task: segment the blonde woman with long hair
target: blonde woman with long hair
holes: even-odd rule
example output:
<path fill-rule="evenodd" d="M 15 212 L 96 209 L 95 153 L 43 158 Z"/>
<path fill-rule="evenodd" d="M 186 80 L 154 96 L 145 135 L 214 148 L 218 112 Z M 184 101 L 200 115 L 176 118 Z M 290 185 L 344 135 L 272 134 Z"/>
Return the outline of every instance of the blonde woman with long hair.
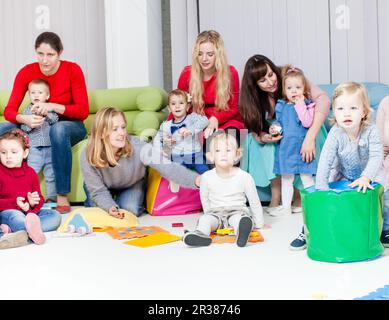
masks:
<path fill-rule="evenodd" d="M 238 109 L 239 95 L 239 78 L 237 70 L 233 66 L 228 65 L 223 41 L 219 33 L 213 30 L 201 32 L 198 36 L 192 51 L 192 65 L 186 66 L 181 73 L 178 83 L 178 88 L 191 94 L 192 111 L 206 116 L 209 120 L 209 124 L 204 131 L 204 136 L 206 139 L 216 130 L 221 129 L 230 130 L 235 135 L 239 143 L 239 130 L 245 128 Z"/>
<path fill-rule="evenodd" d="M 154 157 L 152 146 L 136 137 L 127 134 L 127 122 L 123 112 L 113 107 L 104 107 L 97 112 L 92 123 L 91 133 L 86 146 L 80 157 L 81 167 L 85 183 L 84 188 L 87 196 L 85 206 L 100 207 L 114 217 L 124 218 L 120 208 L 130 211 L 138 216 L 143 213 L 146 183 L 145 178 L 147 164 L 160 172 L 162 176 L 180 185 L 191 188 L 199 187 L 199 177 L 196 173 L 166 159 L 162 161 L 158 156 Z"/>

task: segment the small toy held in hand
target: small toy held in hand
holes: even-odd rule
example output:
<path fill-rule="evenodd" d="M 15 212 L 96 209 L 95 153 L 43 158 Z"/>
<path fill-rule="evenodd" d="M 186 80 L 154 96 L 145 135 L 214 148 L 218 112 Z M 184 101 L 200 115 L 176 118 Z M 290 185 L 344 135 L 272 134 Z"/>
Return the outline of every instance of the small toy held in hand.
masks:
<path fill-rule="evenodd" d="M 280 124 L 276 123 L 274 124 L 272 124 L 269 129 L 269 133 L 274 137 L 282 134 L 283 130 Z"/>
<path fill-rule="evenodd" d="M 77 234 L 84 235 L 89 234 L 93 232 L 93 228 L 88 224 L 84 218 L 81 213 L 76 213 L 73 217 L 71 221 L 69 222 L 67 232 L 70 233 L 79 233 Z"/>

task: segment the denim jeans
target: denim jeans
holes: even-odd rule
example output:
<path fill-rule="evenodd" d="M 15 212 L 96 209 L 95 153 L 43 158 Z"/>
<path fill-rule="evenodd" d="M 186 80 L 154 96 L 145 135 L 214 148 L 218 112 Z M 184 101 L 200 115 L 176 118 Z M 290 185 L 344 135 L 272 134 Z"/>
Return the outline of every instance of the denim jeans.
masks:
<path fill-rule="evenodd" d="M 209 170 L 209 168 L 202 152 L 196 152 L 198 153 L 188 154 L 178 154 L 172 153 L 171 158 L 172 161 L 176 163 L 180 164 L 186 167 L 186 168 L 195 170 L 197 173 L 202 174 L 207 171 Z"/>
<path fill-rule="evenodd" d="M 30 150 L 27 161 L 29 166 L 33 168 L 37 174 L 43 169 L 44 176 L 45 180 L 46 190 L 46 199 L 50 199 L 56 201 L 56 196 L 57 194 L 55 184 L 55 178 L 53 169 L 52 164 L 52 152 L 50 146 L 43 147 L 31 147 Z"/>
<path fill-rule="evenodd" d="M 55 177 L 55 182 L 57 194 L 64 195 L 68 194 L 71 190 L 72 152 L 70 148 L 86 137 L 87 133 L 85 126 L 81 121 L 75 120 L 70 121 L 66 120 L 62 120 L 52 124 L 50 131 L 50 137 L 52 153 L 52 161 Z"/>
<path fill-rule="evenodd" d="M 14 232 L 22 230 L 26 230 L 25 224 L 26 216 L 23 212 L 18 210 L 12 209 L 1 211 L 0 215 L 0 219 L 1 223 L 5 223 L 11 228 L 12 232 Z M 43 232 L 53 231 L 57 229 L 61 223 L 61 215 L 57 211 L 49 209 L 41 209 L 38 214 Z"/>
<path fill-rule="evenodd" d="M 109 190 L 111 194 L 117 205 L 121 208 L 129 211 L 133 213 L 137 216 L 139 216 L 143 213 L 144 209 L 144 204 L 146 188 L 146 183 L 145 178 L 136 183 L 132 186 L 128 188 L 120 190 Z M 85 207 L 98 207 L 97 205 L 91 197 L 89 191 L 84 183 L 84 188 L 86 195 L 86 199 L 84 203 Z"/>
<path fill-rule="evenodd" d="M 14 128 L 20 128 L 20 125 L 15 124 L 10 122 L 2 122 L 4 123 L 0 123 L 0 135 L 1 135 L 6 132 Z"/>
<path fill-rule="evenodd" d="M 389 231 L 389 190 L 384 193 L 384 201 L 383 218 L 383 230 L 385 231 Z"/>

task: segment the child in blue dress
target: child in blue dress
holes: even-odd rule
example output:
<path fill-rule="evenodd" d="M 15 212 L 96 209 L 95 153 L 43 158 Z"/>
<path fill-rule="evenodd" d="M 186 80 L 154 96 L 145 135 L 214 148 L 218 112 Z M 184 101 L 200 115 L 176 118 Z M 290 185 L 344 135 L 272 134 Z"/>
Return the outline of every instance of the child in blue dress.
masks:
<path fill-rule="evenodd" d="M 282 138 L 276 148 L 274 167 L 274 173 L 281 176 L 281 182 L 282 208 L 279 213 L 286 214 L 292 214 L 291 207 L 293 195 L 293 182 L 296 175 L 300 175 L 304 188 L 314 185 L 314 181 L 312 175 L 316 173 L 316 159 L 308 163 L 303 160 L 300 151 L 307 132 L 313 121 L 315 104 L 309 98 L 309 87 L 308 82 L 301 70 L 290 65 L 286 65 L 282 71 L 282 91 L 283 99 L 278 100 L 275 109 L 277 122 L 270 127 L 269 133 L 276 136 L 279 132 L 276 126 L 281 125 L 283 138 Z"/>

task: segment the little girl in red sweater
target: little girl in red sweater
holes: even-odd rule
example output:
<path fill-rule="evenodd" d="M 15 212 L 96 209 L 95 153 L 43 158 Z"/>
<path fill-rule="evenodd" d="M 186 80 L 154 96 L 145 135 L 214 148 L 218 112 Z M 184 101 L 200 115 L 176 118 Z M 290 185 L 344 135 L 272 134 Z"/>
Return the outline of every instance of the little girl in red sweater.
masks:
<path fill-rule="evenodd" d="M 61 217 L 57 211 L 45 209 L 41 209 L 44 202 L 44 198 L 41 193 L 38 176 L 32 168 L 28 166 L 26 161 L 29 151 L 29 140 L 27 135 L 19 129 L 13 129 L 0 136 L 0 211 L 1 231 L 5 233 L 26 230 L 29 238 L 36 244 L 43 244 L 46 238 L 43 232 L 55 230 L 61 222 Z"/>

